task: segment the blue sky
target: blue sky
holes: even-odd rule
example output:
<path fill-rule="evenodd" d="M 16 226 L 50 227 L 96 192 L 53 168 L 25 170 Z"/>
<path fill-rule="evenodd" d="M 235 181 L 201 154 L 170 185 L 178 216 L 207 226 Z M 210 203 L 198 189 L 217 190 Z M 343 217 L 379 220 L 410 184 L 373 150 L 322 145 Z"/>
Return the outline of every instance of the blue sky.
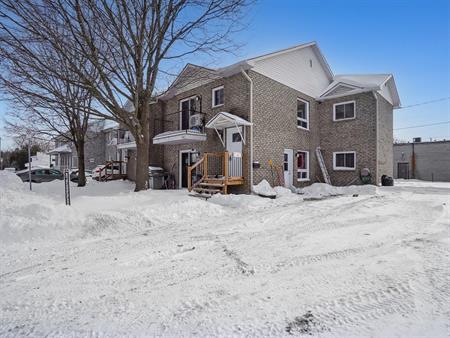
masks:
<path fill-rule="evenodd" d="M 248 27 L 237 35 L 237 39 L 244 44 L 238 56 L 227 55 L 213 62 L 219 66 L 230 64 L 242 58 L 251 57 L 313 40 L 317 41 L 335 74 L 350 73 L 393 73 L 403 106 L 414 104 L 450 96 L 450 1 L 423 0 L 353 1 L 260 0 L 255 5 L 249 15 Z M 450 121 L 450 100 L 445 100 L 437 103 L 396 110 L 394 116 L 394 128 L 398 128 Z M 394 130 L 394 137 L 408 141 L 413 137 L 450 139 L 450 123 L 421 128 Z M 0 102 L 0 121 L 6 109 L 5 105 Z M 5 139 L 4 131 L 0 130 L 0 134 Z"/>

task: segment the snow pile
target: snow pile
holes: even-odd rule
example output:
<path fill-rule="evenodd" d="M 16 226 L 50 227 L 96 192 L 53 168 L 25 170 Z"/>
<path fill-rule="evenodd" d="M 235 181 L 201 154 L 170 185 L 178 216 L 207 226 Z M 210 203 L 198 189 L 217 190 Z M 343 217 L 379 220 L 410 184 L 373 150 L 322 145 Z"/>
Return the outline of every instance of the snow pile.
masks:
<path fill-rule="evenodd" d="M 4 171 L 0 171 L 0 194 L 2 191 L 11 190 L 15 190 L 17 191 L 24 190 L 24 186 L 22 181 L 15 173 L 8 171 L 2 170 Z"/>
<path fill-rule="evenodd" d="M 362 195 L 372 195 L 377 193 L 377 187 L 373 185 L 367 185 L 357 186 L 355 185 L 342 187 L 334 186 L 324 183 L 315 183 L 311 185 L 304 188 L 297 189 L 297 193 L 302 195 L 306 198 L 318 198 L 318 199 L 326 197 L 344 195 L 355 195 L 353 194 Z"/>
<path fill-rule="evenodd" d="M 253 192 L 261 196 L 268 197 L 276 197 L 277 195 L 276 191 L 273 189 L 267 181 L 268 180 L 263 179 L 259 184 L 255 185 L 253 185 Z"/>
<path fill-rule="evenodd" d="M 28 183 L 24 183 L 15 173 L 2 171 L 0 175 L 0 243 L 4 244 L 18 242 L 52 238 L 56 228 L 65 227 L 71 229 L 70 225 L 80 217 L 71 210 L 67 209 L 62 212 L 61 208 L 66 207 L 60 203 L 56 203 L 53 199 L 40 195 L 33 191 L 28 191 Z"/>
<path fill-rule="evenodd" d="M 450 296 L 448 285 L 450 188 L 440 191 L 434 188 L 379 187 L 379 193 L 384 197 L 364 196 L 360 198 L 342 197 L 302 203 L 304 196 L 276 186 L 277 199 L 262 198 L 256 195 L 216 195 L 207 201 L 189 196 L 185 190 L 129 192 L 133 184 L 120 181 L 104 183 L 92 182 L 85 188 L 73 188 L 72 207 L 66 207 L 61 196 L 61 182 L 33 185 L 33 193 L 27 190 L 29 184 L 18 182 L 14 176 L 0 175 L 0 336 L 99 336 L 103 337 L 136 336 L 268 336 L 373 337 L 448 336 L 448 307 Z M 378 189 L 366 186 L 341 188 L 313 186 L 307 190 L 325 193 L 370 193 Z M 18 241 L 4 246 L 4 235 L 10 230 L 15 237 L 31 238 L 30 242 Z"/>

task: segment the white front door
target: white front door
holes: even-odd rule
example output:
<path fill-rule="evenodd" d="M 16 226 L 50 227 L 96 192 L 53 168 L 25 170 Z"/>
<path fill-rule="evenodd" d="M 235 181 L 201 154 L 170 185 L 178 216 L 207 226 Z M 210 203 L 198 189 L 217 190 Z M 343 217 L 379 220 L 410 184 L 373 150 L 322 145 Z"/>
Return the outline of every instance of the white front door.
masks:
<path fill-rule="evenodd" d="M 243 144 L 242 140 L 243 134 L 243 127 L 226 128 L 226 148 L 229 153 L 228 166 L 228 175 L 232 177 L 243 177 L 242 168 L 242 154 Z"/>
<path fill-rule="evenodd" d="M 291 149 L 285 149 L 284 152 L 283 166 L 284 174 L 284 181 L 285 187 L 290 188 L 293 184 L 293 150 Z"/>
<path fill-rule="evenodd" d="M 227 128 L 226 131 L 226 147 L 228 152 L 233 153 L 242 153 L 242 142 L 241 133 L 243 136 L 243 132 L 242 127 L 236 128 L 238 127 L 233 127 L 235 128 Z"/>

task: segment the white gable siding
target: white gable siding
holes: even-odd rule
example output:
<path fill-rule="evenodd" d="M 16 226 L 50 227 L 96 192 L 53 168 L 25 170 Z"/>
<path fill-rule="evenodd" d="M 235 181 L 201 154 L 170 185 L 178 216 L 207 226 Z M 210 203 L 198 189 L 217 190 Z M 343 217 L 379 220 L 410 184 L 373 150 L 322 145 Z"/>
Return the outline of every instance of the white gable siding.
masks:
<path fill-rule="evenodd" d="M 256 61 L 253 70 L 310 96 L 315 97 L 319 95 L 330 83 L 326 73 L 315 53 L 311 47 L 305 48 L 285 53 L 268 58 Z M 310 67 L 310 60 L 312 60 L 312 67 Z"/>
<path fill-rule="evenodd" d="M 389 82 L 385 83 L 387 84 L 381 86 L 381 90 L 379 91 L 378 91 L 389 103 L 393 104 L 393 100 L 391 94 L 389 86 Z"/>

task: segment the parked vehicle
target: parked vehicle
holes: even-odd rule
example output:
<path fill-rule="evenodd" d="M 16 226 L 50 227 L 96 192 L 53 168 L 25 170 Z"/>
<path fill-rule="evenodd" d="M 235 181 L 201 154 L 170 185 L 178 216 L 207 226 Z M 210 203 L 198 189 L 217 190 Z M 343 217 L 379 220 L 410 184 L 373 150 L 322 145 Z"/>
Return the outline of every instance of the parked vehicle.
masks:
<path fill-rule="evenodd" d="M 78 182 L 78 172 L 80 171 L 76 170 L 73 170 L 70 174 L 70 180 L 73 182 Z M 86 178 L 91 177 L 92 177 L 92 172 L 86 171 L 85 172 L 85 176 Z"/>
<path fill-rule="evenodd" d="M 120 173 L 120 165 L 118 164 L 113 164 L 112 166 L 112 170 L 111 168 L 104 169 L 105 167 L 105 165 L 97 165 L 92 171 L 92 175 L 91 175 L 93 179 L 100 180 L 100 174 L 102 179 L 106 174 L 110 175 L 109 174 L 119 175 Z"/>
<path fill-rule="evenodd" d="M 64 177 L 62 173 L 58 170 L 47 168 L 34 168 L 36 169 L 31 169 L 31 181 L 35 183 L 49 182 L 55 180 L 55 179 L 62 180 L 63 180 Z M 24 170 L 18 171 L 16 174 L 21 178 L 23 182 L 28 182 L 29 180 L 29 173 L 28 168 Z"/>

